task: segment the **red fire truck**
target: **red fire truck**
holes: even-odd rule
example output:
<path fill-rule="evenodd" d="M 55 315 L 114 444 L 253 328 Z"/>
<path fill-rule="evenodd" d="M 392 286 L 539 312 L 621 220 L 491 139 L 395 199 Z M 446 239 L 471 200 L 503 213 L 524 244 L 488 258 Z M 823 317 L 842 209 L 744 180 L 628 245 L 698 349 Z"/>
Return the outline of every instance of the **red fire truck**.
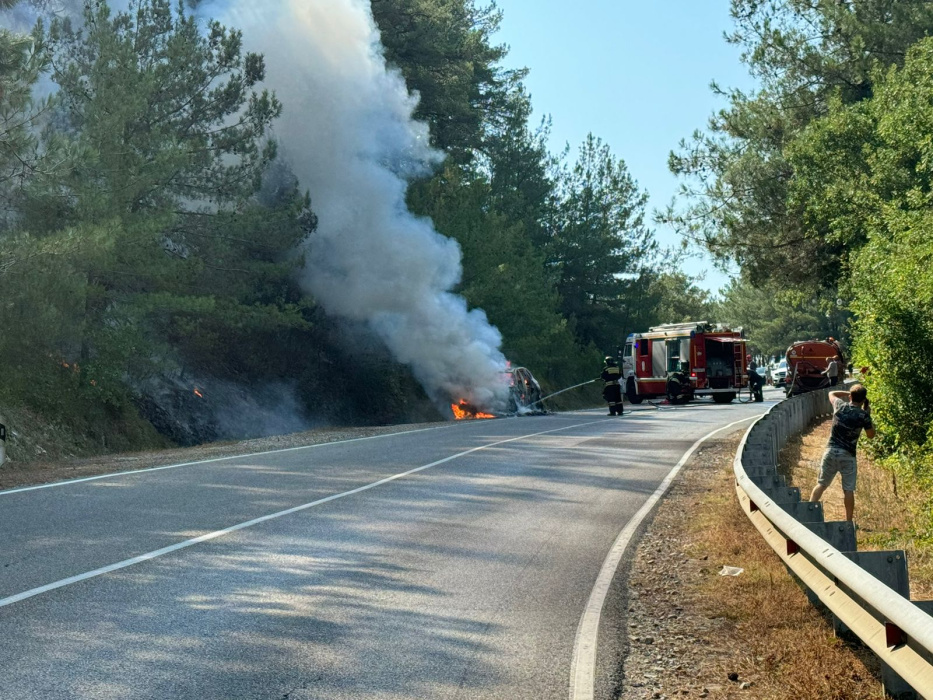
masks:
<path fill-rule="evenodd" d="M 630 402 L 637 404 L 646 398 L 665 397 L 677 402 L 689 400 L 697 396 L 711 396 L 716 403 L 728 403 L 735 399 L 739 388 L 747 386 L 746 361 L 746 342 L 741 328 L 734 329 L 705 322 L 691 322 L 651 327 L 647 333 L 631 333 L 626 340 L 622 361 L 625 394 Z"/>

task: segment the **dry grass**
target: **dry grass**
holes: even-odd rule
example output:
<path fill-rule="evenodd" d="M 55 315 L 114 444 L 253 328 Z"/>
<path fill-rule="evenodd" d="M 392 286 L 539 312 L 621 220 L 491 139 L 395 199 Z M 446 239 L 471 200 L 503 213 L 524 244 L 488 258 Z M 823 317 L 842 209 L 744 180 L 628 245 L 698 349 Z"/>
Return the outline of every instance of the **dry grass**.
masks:
<path fill-rule="evenodd" d="M 866 649 L 850 646 L 834 637 L 831 622 L 812 606 L 774 553 L 764 542 L 741 509 L 735 496 L 732 464 L 738 439 L 725 440 L 699 453 L 669 497 L 665 499 L 635 557 L 632 574 L 633 600 L 641 617 L 665 618 L 663 604 L 652 610 L 651 575 L 658 559 L 680 561 L 663 575 L 677 587 L 679 613 L 668 629 L 659 628 L 655 648 L 669 637 L 686 637 L 692 648 L 701 648 L 678 672 L 649 689 L 626 687 L 622 699 L 662 697 L 749 698 L 764 700 L 856 700 L 879 697 L 878 662 Z M 723 565 L 743 567 L 744 573 L 735 578 L 717 575 Z M 636 680 L 638 663 L 626 661 L 626 678 Z M 644 654 L 635 639 L 630 654 Z"/>
<path fill-rule="evenodd" d="M 867 681 L 877 674 L 877 665 L 868 653 L 855 654 L 833 635 L 831 624 L 810 604 L 804 593 L 790 576 L 779 558 L 762 540 L 736 501 L 730 460 L 716 479 L 722 484 L 706 500 L 693 524 L 696 553 L 703 551 L 714 561 L 743 567 L 746 571 L 738 577 L 716 577 L 700 587 L 698 601 L 709 615 L 730 617 L 736 624 L 736 633 L 746 651 L 737 670 L 740 676 L 758 675 L 756 698 L 831 699 L 877 697 L 877 686 Z"/>
<path fill-rule="evenodd" d="M 857 537 L 859 550 L 906 550 L 908 558 L 912 599 L 919 600 L 933 599 L 933 544 L 917 539 L 911 535 L 918 530 L 929 495 L 916 488 L 897 482 L 891 472 L 876 464 L 861 451 L 858 456 L 858 477 L 856 495 L 855 520 L 858 526 Z M 781 453 L 780 470 L 787 477 L 789 485 L 798 486 L 805 500 L 816 482 L 820 461 L 829 437 L 831 421 L 827 419 L 803 436 L 793 439 Z M 845 518 L 840 481 L 837 477 L 823 496 L 825 520 L 841 520 Z"/>

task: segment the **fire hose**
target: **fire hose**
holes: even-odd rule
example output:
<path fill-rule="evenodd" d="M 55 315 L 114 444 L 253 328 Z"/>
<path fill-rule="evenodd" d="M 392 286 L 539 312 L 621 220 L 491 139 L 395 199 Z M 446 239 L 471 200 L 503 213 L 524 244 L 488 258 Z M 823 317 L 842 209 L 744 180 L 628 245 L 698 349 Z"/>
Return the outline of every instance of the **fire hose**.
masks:
<path fill-rule="evenodd" d="M 601 381 L 601 378 L 596 378 L 552 393 L 533 402 L 527 405 L 530 407 L 540 403 L 550 398 L 568 391 L 600 381 Z M 660 402 L 653 402 L 649 400 L 648 403 L 657 409 L 664 410 L 669 407 L 662 407 Z"/>
<path fill-rule="evenodd" d="M 552 393 L 527 405 L 530 407 L 542 402 L 552 397 L 571 390 L 596 382 L 601 381 L 601 378 L 596 378 Z M 650 400 L 646 402 L 658 410 L 666 410 L 674 407 L 670 406 L 662 405 L 666 402 L 654 402 Z"/>
<path fill-rule="evenodd" d="M 527 405 L 530 407 L 542 402 L 552 397 L 577 388 L 600 381 L 601 381 L 601 378 L 596 378 L 552 393 Z M 649 401 L 647 402 L 656 408 L 661 408 L 658 403 Z"/>
<path fill-rule="evenodd" d="M 557 391 L 528 404 L 529 407 L 542 402 L 550 398 L 563 393 L 601 380 L 597 378 Z"/>

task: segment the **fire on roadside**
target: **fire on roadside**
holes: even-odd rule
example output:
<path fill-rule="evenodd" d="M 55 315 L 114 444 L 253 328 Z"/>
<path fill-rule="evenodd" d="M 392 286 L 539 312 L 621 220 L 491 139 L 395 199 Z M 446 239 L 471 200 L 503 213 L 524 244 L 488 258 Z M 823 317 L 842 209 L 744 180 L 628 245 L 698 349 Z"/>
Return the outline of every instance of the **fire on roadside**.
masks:
<path fill-rule="evenodd" d="M 496 416 L 492 414 L 482 412 L 470 404 L 465 399 L 461 399 L 458 403 L 451 404 L 451 409 L 456 420 L 487 419 L 495 418 Z"/>

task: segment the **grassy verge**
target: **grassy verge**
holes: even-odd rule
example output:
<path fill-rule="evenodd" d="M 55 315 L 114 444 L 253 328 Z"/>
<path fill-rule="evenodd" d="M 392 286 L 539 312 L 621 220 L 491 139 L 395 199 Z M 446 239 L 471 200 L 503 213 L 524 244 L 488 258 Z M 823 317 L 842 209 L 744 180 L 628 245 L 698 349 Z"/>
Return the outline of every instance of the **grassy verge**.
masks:
<path fill-rule="evenodd" d="M 856 493 L 855 520 L 858 526 L 857 537 L 859 550 L 903 550 L 907 552 L 912 598 L 921 600 L 933 599 L 933 539 L 928 531 L 929 514 L 927 510 L 930 494 L 919 485 L 897 479 L 893 472 L 876 463 L 860 450 L 858 457 L 858 479 Z M 787 477 L 789 485 L 798 486 L 805 499 L 816 482 L 821 458 L 829 437 L 831 421 L 827 419 L 805 434 L 790 441 L 781 454 L 781 472 Z M 837 477 L 823 496 L 825 520 L 843 520 L 845 516 L 840 482 Z"/>

